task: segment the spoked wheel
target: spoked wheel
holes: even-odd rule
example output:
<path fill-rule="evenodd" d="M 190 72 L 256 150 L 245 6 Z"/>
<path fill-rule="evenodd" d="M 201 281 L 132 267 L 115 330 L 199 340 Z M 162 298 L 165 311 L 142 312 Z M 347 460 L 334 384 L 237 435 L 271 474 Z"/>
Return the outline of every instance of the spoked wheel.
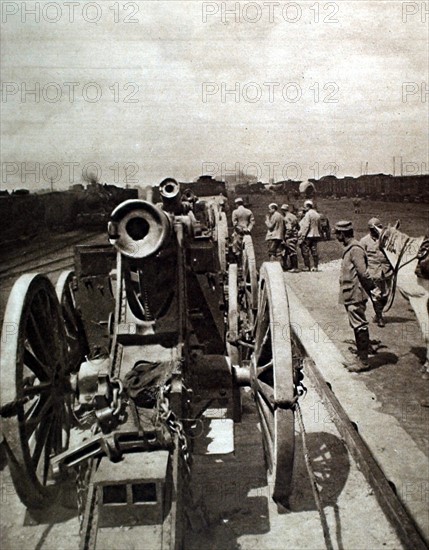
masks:
<path fill-rule="evenodd" d="M 226 273 L 227 267 L 227 254 L 228 250 L 227 246 L 228 232 L 228 227 L 226 214 L 224 212 L 220 212 L 217 222 L 217 229 L 216 234 L 217 236 L 218 254 L 220 264 L 220 268 L 222 273 Z"/>
<path fill-rule="evenodd" d="M 37 274 L 25 274 L 17 280 L 10 294 L 5 313 L 2 336 L 1 381 L 1 399 L 3 410 L 6 404 L 9 409 L 8 417 L 3 419 L 3 430 L 11 475 L 18 494 L 23 503 L 30 508 L 40 508 L 48 506 L 54 502 L 59 488 L 50 479 L 50 457 L 68 449 L 72 415 L 71 404 L 72 393 L 67 358 L 67 342 L 61 310 L 53 285 L 46 276 Z"/>
<path fill-rule="evenodd" d="M 61 308 L 66 335 L 67 351 L 67 355 L 69 363 L 68 368 L 69 372 L 76 373 L 88 352 L 88 346 L 82 322 L 77 310 L 76 302 L 73 287 L 74 271 L 63 271 L 58 279 L 55 289 Z"/>
<path fill-rule="evenodd" d="M 233 365 L 239 365 L 239 351 L 236 343 L 238 339 L 238 274 L 237 264 L 230 264 L 228 270 L 228 327 L 227 342 L 226 346 L 228 355 Z"/>
<path fill-rule="evenodd" d="M 243 308 L 247 316 L 247 323 L 251 329 L 253 327 L 255 314 L 258 304 L 258 285 L 256 264 L 255 255 L 252 239 L 250 235 L 245 235 L 243 241 L 242 264 L 242 268 L 243 288 L 244 292 L 243 297 Z"/>
<path fill-rule="evenodd" d="M 277 503 L 287 506 L 291 489 L 294 453 L 294 442 L 295 436 L 293 403 L 294 395 L 293 364 L 289 322 L 289 308 L 282 270 L 279 262 L 263 263 L 260 272 L 260 280 L 257 316 L 255 326 L 255 349 L 251 359 L 251 383 L 260 419 L 268 470 L 272 473 L 273 493 L 272 497 Z"/>

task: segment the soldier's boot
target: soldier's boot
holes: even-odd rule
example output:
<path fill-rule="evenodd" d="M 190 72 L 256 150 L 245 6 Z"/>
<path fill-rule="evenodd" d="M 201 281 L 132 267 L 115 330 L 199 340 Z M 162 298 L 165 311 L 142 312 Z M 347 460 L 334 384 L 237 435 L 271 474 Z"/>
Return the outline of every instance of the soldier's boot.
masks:
<path fill-rule="evenodd" d="M 295 255 L 291 256 L 290 255 L 291 265 L 291 272 L 296 273 L 299 271 L 298 268 L 298 257 Z"/>
<path fill-rule="evenodd" d="M 380 327 L 385 327 L 385 321 L 382 314 L 385 303 L 380 300 L 376 300 L 378 301 L 374 301 L 373 308 L 374 306 L 375 315 L 374 322 Z"/>
<path fill-rule="evenodd" d="M 355 331 L 356 344 L 357 348 L 357 359 L 351 364 L 346 367 L 349 372 L 362 372 L 368 370 L 370 367 L 368 360 L 369 347 L 370 345 L 369 333 L 367 329 Z"/>
<path fill-rule="evenodd" d="M 285 271 L 289 270 L 290 269 L 288 266 L 288 256 L 286 253 L 282 255 L 281 260 L 282 269 Z"/>
<path fill-rule="evenodd" d="M 313 257 L 314 267 L 313 266 L 312 271 L 317 272 L 318 270 L 318 261 L 319 263 L 318 257 Z"/>

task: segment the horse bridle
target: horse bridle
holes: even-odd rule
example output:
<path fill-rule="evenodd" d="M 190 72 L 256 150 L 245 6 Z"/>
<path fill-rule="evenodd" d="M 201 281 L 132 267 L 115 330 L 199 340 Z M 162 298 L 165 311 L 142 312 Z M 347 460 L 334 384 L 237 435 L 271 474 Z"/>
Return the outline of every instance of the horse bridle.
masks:
<path fill-rule="evenodd" d="M 396 264 L 393 268 L 392 283 L 392 287 L 390 291 L 384 311 L 389 311 L 393 304 L 396 292 L 397 283 L 397 279 L 399 270 L 407 265 L 416 259 L 420 258 L 420 253 L 419 255 L 420 248 L 415 256 L 401 265 L 400 263 L 407 247 L 410 241 L 411 241 L 411 237 L 407 237 L 398 255 L 398 258 Z M 382 240 L 385 236 L 388 226 L 381 231 L 379 238 L 379 246 L 387 258 L 383 245 L 382 244 Z"/>

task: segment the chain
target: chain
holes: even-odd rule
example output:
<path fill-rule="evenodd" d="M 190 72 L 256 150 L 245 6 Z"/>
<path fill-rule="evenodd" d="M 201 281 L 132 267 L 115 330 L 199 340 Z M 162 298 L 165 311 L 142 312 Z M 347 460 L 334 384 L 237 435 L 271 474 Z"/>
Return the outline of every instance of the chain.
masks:
<path fill-rule="evenodd" d="M 177 417 L 170 407 L 169 399 L 166 394 L 170 391 L 171 385 L 161 386 L 160 388 L 157 405 L 158 413 L 158 419 L 165 423 L 171 433 L 177 435 L 180 452 L 183 458 L 186 469 L 186 473 L 189 475 L 190 473 L 191 457 L 188 446 L 187 439 L 182 422 Z"/>
<path fill-rule="evenodd" d="M 80 528 L 79 529 L 79 533 L 82 534 L 83 523 L 85 511 L 87 495 L 90 481 L 92 466 L 92 459 L 90 459 L 85 461 L 81 462 L 75 467 L 76 475 L 76 480 L 75 478 L 77 493 L 77 497 L 78 515 Z"/>
<path fill-rule="evenodd" d="M 110 382 L 113 387 L 112 401 L 110 406 L 112 410 L 112 415 L 118 415 L 121 409 L 122 405 L 122 397 L 124 390 L 122 381 L 118 378 L 112 378 Z"/>

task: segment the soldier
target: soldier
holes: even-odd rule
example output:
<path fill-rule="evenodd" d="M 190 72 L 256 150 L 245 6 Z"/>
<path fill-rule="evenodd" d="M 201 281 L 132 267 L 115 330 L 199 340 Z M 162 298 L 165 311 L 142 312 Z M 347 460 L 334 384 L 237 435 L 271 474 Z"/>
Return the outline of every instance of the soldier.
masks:
<path fill-rule="evenodd" d="M 320 239 L 320 234 L 319 225 L 320 215 L 314 208 L 312 200 L 305 200 L 304 205 L 305 215 L 299 223 L 300 229 L 298 235 L 298 242 L 300 245 L 305 266 L 304 271 L 310 271 L 310 253 L 313 259 L 314 266 L 311 270 L 314 271 L 318 271 L 318 265 L 319 261 L 318 252 L 318 242 Z"/>
<path fill-rule="evenodd" d="M 361 204 L 362 200 L 360 197 L 356 196 L 352 201 L 354 208 L 354 212 L 356 213 L 360 213 L 361 209 Z"/>
<path fill-rule="evenodd" d="M 340 293 L 339 302 L 344 305 L 348 315 L 350 325 L 354 332 L 357 350 L 357 362 L 347 367 L 350 372 L 361 372 L 369 369 L 368 358 L 370 343 L 368 325 L 365 314 L 367 298 L 367 293 L 376 294 L 375 285 L 369 273 L 366 253 L 360 243 L 354 239 L 353 225 L 351 221 L 340 221 L 335 224 L 335 232 L 337 240 L 343 244 L 344 249 L 341 268 L 340 283 Z"/>
<path fill-rule="evenodd" d="M 218 206 L 220 211 L 222 212 L 226 212 L 227 210 L 227 200 L 225 196 L 224 196 L 222 192 L 220 192 L 218 200 Z"/>
<path fill-rule="evenodd" d="M 373 307 L 375 312 L 375 316 L 373 320 L 380 327 L 385 327 L 385 321 L 382 314 L 390 292 L 392 282 L 393 270 L 390 263 L 379 247 L 379 231 L 384 227 L 378 218 L 371 218 L 368 223 L 369 233 L 361 239 L 360 243 L 366 252 L 368 260 L 368 270 L 376 285 L 380 292 L 380 296 L 377 300 L 373 300 Z"/>
<path fill-rule="evenodd" d="M 298 273 L 298 262 L 297 249 L 299 226 L 298 218 L 289 210 L 289 205 L 283 203 L 281 210 L 284 217 L 285 234 L 284 238 L 285 248 L 285 253 L 283 257 L 283 267 L 286 271 L 288 268 L 291 273 Z"/>
<path fill-rule="evenodd" d="M 269 209 L 269 213 L 266 217 L 265 223 L 268 229 L 265 241 L 266 240 L 268 244 L 268 253 L 270 261 L 280 261 L 283 250 L 284 228 L 284 219 L 282 215 L 279 211 L 277 203 L 270 203 L 268 207 Z"/>
<path fill-rule="evenodd" d="M 232 223 L 234 229 L 232 243 L 232 251 L 234 255 L 238 257 L 241 256 L 243 238 L 245 234 L 250 234 L 255 224 L 254 216 L 251 210 L 244 207 L 244 202 L 242 198 L 236 198 L 235 201 L 236 207 L 232 213 Z"/>

